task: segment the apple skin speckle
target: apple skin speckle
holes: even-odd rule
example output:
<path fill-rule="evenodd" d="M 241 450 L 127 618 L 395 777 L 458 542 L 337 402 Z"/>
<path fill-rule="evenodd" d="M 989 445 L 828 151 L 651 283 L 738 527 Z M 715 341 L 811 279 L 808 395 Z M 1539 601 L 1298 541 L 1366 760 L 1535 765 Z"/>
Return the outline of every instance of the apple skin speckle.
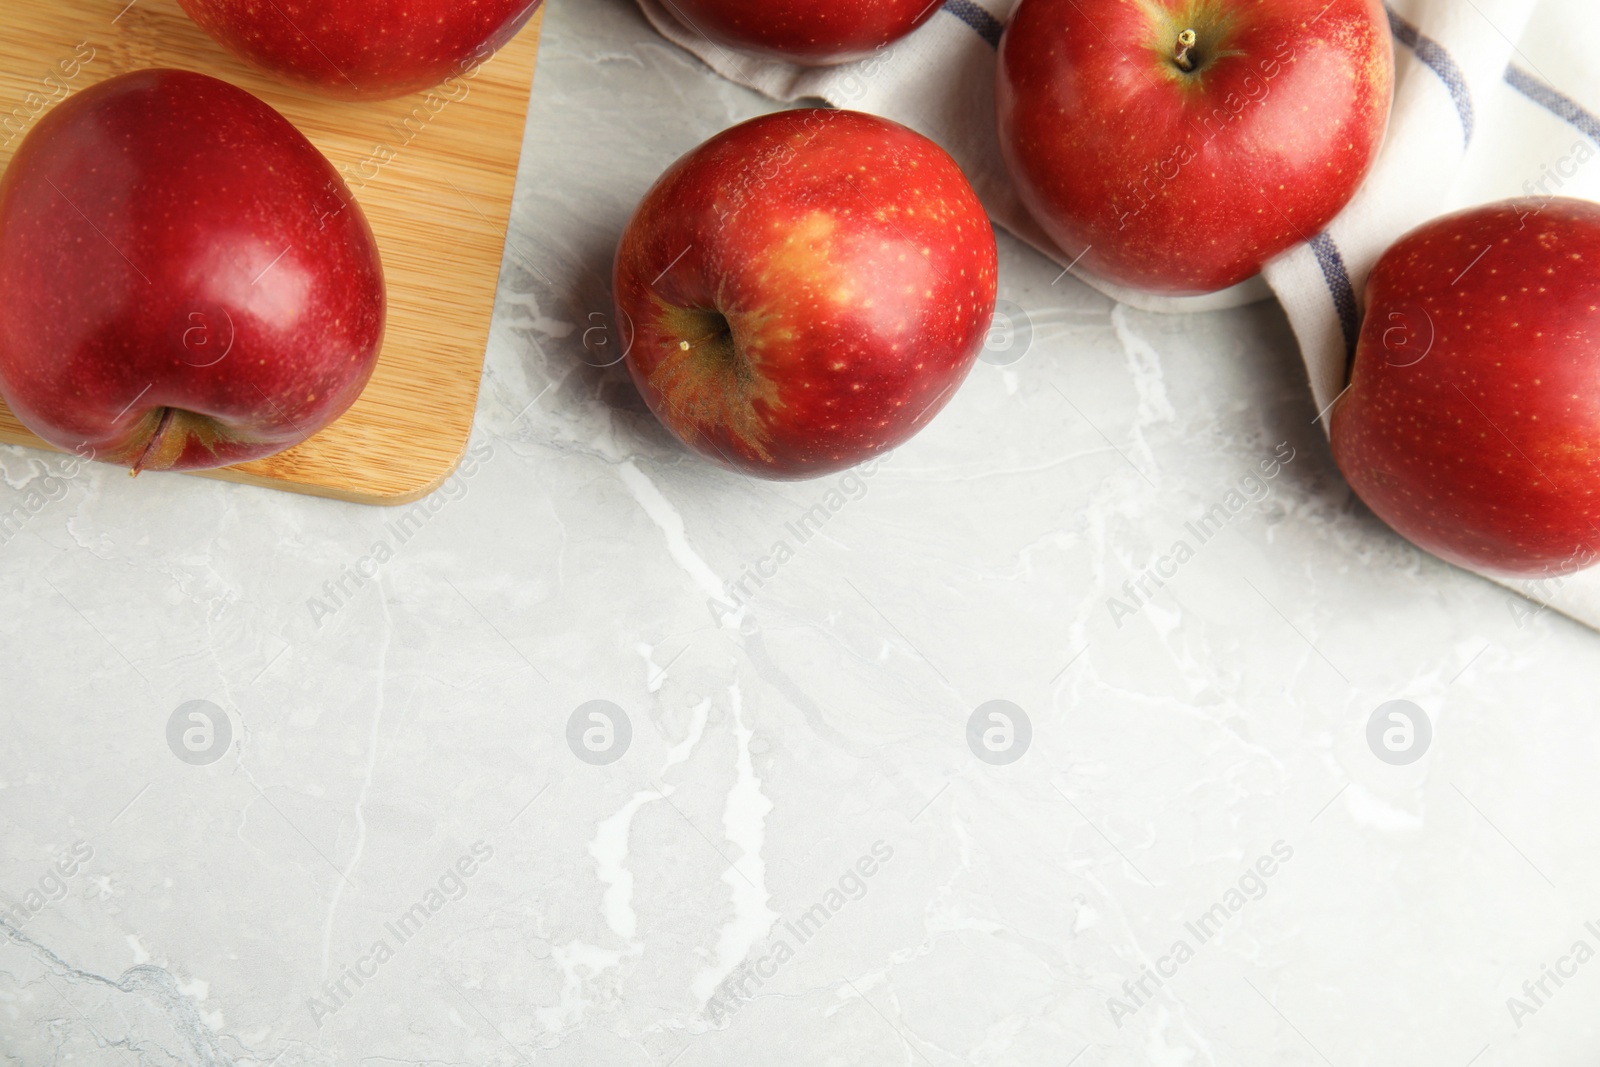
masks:
<path fill-rule="evenodd" d="M 997 124 L 1002 155 L 1021 201 L 1054 242 L 1089 273 L 1130 287 L 1175 295 L 1208 293 L 1255 276 L 1270 258 L 1320 233 L 1354 195 L 1377 157 L 1387 129 L 1394 76 L 1392 33 L 1379 0 L 1020 0 L 1001 40 L 996 88 Z M 1185 73 L 1172 59 L 1178 35 L 1196 29 L 1195 70 Z"/>
<path fill-rule="evenodd" d="M 726 130 L 677 161 L 647 193 L 624 232 L 614 266 L 615 321 L 632 325 L 625 364 L 650 409 L 686 445 L 718 464 L 768 478 L 813 478 L 846 468 L 903 444 L 938 413 L 970 371 L 988 335 L 996 301 L 997 255 L 993 230 L 975 193 L 953 160 L 932 141 L 894 122 L 856 112 L 799 108 L 764 116 Z"/>
<path fill-rule="evenodd" d="M 911 33 L 936 15 L 942 4 L 924 0 L 675 0 L 664 6 L 692 31 L 716 43 L 768 59 L 808 66 L 823 66 L 867 58 L 881 48 Z"/>
<path fill-rule="evenodd" d="M 1600 561 L 1600 311 L 1600 206 L 1586 200 L 1530 198 L 1476 207 L 1431 221 L 1404 236 L 1382 256 L 1365 285 L 1365 314 L 1348 387 L 1333 408 L 1331 430 L 1334 457 L 1351 486 L 1374 513 L 1414 544 L 1452 563 L 1508 577 L 1556 577 Z"/>
<path fill-rule="evenodd" d="M 332 96 L 365 99 L 388 98 L 436 86 L 453 77 L 470 77 L 475 68 L 511 40 L 535 14 L 541 5 L 530 0 L 178 0 L 185 12 L 220 44 L 245 61 L 285 80 Z"/>
<path fill-rule="evenodd" d="M 62 101 L 27 134 L 0 183 L 0 391 L 21 422 L 47 442 L 79 455 L 149 470 L 211 468 L 263 457 L 298 443 L 330 423 L 356 400 L 376 366 L 387 311 L 382 268 L 372 230 L 336 170 L 288 120 L 247 92 L 203 74 L 148 69 L 108 79 Z"/>

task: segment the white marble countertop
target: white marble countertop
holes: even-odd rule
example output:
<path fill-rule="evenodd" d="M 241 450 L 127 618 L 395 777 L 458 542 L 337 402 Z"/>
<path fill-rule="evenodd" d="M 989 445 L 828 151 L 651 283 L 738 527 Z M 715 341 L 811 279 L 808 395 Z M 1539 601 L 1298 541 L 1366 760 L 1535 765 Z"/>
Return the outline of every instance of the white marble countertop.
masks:
<path fill-rule="evenodd" d="M 0 448 L 0 511 L 41 493 L 45 503 L 0 535 L 6 609 L 0 617 L 0 922 L 0 1063 L 27 1065 L 875 1065 L 1581 1067 L 1600 1051 L 1600 855 L 1594 847 L 1600 637 L 1407 547 L 1354 502 L 1331 462 L 1286 321 L 1274 306 L 1172 319 L 1117 308 L 1002 234 L 1002 294 L 1031 321 L 1031 344 L 984 362 L 927 432 L 863 477 L 761 485 L 689 457 L 647 415 L 619 368 L 586 366 L 585 331 L 606 321 L 610 253 L 634 202 L 668 162 L 720 128 L 770 108 L 654 36 L 628 0 L 552 2 L 470 462 L 402 539 L 396 513 L 190 478 L 94 468 L 61 480 L 27 449 Z M 1405 753 L 1403 721 L 1371 717 L 1396 699 L 1427 715 Z M 737 622 L 709 606 L 748 571 Z M 827 524 L 801 541 L 786 526 L 821 502 Z M 393 550 L 371 578 L 350 577 L 380 541 Z M 1018 709 L 1008 751 L 995 707 Z M 786 539 L 794 558 L 757 568 Z"/>

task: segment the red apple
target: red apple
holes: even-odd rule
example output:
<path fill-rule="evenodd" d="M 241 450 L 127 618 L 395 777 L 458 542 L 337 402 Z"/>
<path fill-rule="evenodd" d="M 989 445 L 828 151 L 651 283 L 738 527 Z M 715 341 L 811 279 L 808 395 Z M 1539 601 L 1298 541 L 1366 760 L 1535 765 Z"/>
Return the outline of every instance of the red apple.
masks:
<path fill-rule="evenodd" d="M 1331 426 L 1334 457 L 1351 486 L 1382 520 L 1420 547 L 1453 563 L 1505 576 L 1554 576 L 1588 566 L 1600 555 L 1600 206 L 1583 200 L 1534 198 L 1483 206 L 1436 219 L 1405 235 L 1379 261 L 1366 284 L 1364 320 L 1349 386 L 1334 407 Z"/>
<path fill-rule="evenodd" d="M 207 33 L 240 58 L 282 78 L 338 97 L 388 98 L 433 86 L 455 75 L 465 75 L 512 39 L 537 11 L 541 0 L 179 0 L 182 7 Z"/>
<path fill-rule="evenodd" d="M 933 142 L 891 121 L 850 111 L 800 109 L 764 116 L 723 132 L 676 162 L 647 194 L 622 236 L 615 267 L 614 292 L 632 378 L 658 418 L 690 447 L 718 463 L 769 478 L 800 478 L 835 472 L 894 448 L 929 422 L 967 374 L 983 345 L 995 308 L 997 260 L 993 230 L 972 188 L 951 158 Z"/>
<path fill-rule="evenodd" d="M 358 396 L 375 366 L 386 312 L 379 253 L 366 220 L 333 167 L 285 118 L 249 93 L 202 74 L 151 69 L 116 77 L 71 96 L 46 115 L 24 139 L 0 185 L 0 394 L 27 427 L 52 445 L 139 470 L 211 468 L 265 456 L 304 440 L 345 412 Z"/>
<path fill-rule="evenodd" d="M 862 58 L 910 33 L 936 15 L 942 0 L 760 0 L 662 0 L 683 25 L 715 43 L 767 58 L 803 65 L 829 65 Z"/>
<path fill-rule="evenodd" d="M 1023 202 L 1051 238 L 1091 274 L 1132 287 L 1177 295 L 1210 292 L 1247 280 L 1275 255 L 1318 234 L 1348 202 L 1371 168 L 1384 137 L 1391 103 L 1394 61 L 1388 23 L 1379 0 L 1020 0 L 1001 41 L 997 86 L 999 136 L 1005 162 Z"/>

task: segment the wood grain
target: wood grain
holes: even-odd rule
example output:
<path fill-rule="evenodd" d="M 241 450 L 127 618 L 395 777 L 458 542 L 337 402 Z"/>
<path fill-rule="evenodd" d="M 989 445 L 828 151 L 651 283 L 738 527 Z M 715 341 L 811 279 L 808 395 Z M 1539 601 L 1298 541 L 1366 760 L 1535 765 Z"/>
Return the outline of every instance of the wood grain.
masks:
<path fill-rule="evenodd" d="M 220 77 L 259 96 L 289 118 L 343 172 L 377 235 L 388 285 L 389 319 L 378 366 L 362 397 L 340 420 L 301 445 L 263 460 L 208 472 L 204 476 L 357 502 L 393 505 L 411 502 L 438 487 L 456 469 L 470 434 L 502 257 L 543 13 L 471 78 L 389 102 L 328 101 L 278 83 L 235 60 L 195 26 L 172 0 L 0 0 L 0 169 L 39 117 L 72 93 L 110 76 L 148 67 L 184 68 Z M 29 432 L 0 403 L 0 442 L 50 448 Z"/>

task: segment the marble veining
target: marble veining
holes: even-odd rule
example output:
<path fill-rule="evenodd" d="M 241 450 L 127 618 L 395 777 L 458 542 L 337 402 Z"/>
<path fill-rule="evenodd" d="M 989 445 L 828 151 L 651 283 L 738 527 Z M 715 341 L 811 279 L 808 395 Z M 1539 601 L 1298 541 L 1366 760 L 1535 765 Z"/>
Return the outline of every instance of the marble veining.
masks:
<path fill-rule="evenodd" d="M 630 0 L 551 0 L 469 464 L 400 532 L 396 513 L 175 476 L 141 476 L 0 448 L 0 728 L 0 1064 L 711 1067 L 748 1064 L 1099 1067 L 1590 1067 L 1600 1053 L 1600 862 L 1592 843 L 1600 737 L 1592 707 L 1600 650 L 1593 632 L 1407 547 L 1354 501 L 1331 462 L 1289 326 L 1272 304 L 1175 319 L 1119 307 L 1002 234 L 1001 291 L 1013 324 L 928 430 L 871 469 L 807 483 L 760 483 L 690 457 L 653 422 L 619 366 L 607 290 L 612 250 L 634 204 L 664 166 L 714 132 L 771 107 L 655 36 Z"/>

